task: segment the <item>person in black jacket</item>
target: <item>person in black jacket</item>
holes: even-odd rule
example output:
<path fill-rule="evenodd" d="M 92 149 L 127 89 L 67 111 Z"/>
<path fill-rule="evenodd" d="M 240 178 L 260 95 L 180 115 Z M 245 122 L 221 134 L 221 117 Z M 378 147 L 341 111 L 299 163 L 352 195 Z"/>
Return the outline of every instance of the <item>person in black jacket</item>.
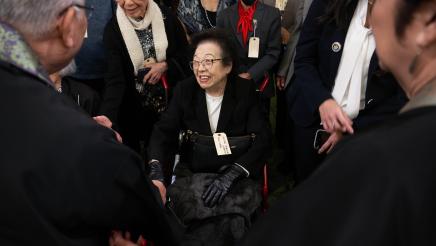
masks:
<path fill-rule="evenodd" d="M 164 201 L 166 190 L 162 182 L 163 178 L 161 162 L 175 154 L 175 144 L 179 138 L 179 132 L 184 131 L 188 134 L 182 144 L 180 162 L 176 167 L 176 182 L 169 187 L 171 202 L 180 218 L 188 227 L 184 243 L 202 242 L 208 245 L 228 245 L 241 238 L 250 223 L 250 216 L 260 205 L 260 193 L 253 179 L 257 179 L 261 173 L 261 169 L 271 151 L 271 131 L 267 122 L 262 113 L 258 96 L 253 82 L 237 76 L 237 58 L 225 31 L 210 30 L 194 36 L 193 45 L 196 49 L 191 65 L 196 77 L 181 82 L 177 85 L 169 109 L 162 116 L 161 120 L 155 124 L 148 149 L 149 162 L 151 169 L 150 178 L 160 189 Z M 218 156 L 212 136 L 221 136 L 225 133 L 230 144 L 231 154 Z M 246 142 L 232 144 L 233 140 L 245 138 Z M 230 226 L 235 223 L 240 226 Z"/>
<path fill-rule="evenodd" d="M 91 9 L 83 1 L 49 0 L 42 2 L 38 0 L 1 0 L 0 17 L 0 110 L 2 117 L 0 124 L 0 192 L 2 199 L 0 206 L 0 245 L 73 245 L 94 246 L 107 245 L 111 229 L 139 231 L 158 245 L 178 245 L 168 221 L 157 191 L 145 174 L 142 160 L 135 152 L 117 142 L 113 131 L 96 123 L 91 117 L 83 112 L 73 101 L 57 92 L 48 76 L 66 66 L 79 49 L 86 30 L 87 21 L 86 14 Z"/>
<path fill-rule="evenodd" d="M 289 109 L 291 117 L 295 124 L 293 131 L 293 142 L 295 156 L 296 176 L 297 182 L 301 182 L 310 175 L 343 136 L 376 124 L 393 116 L 406 101 L 404 93 L 398 85 L 392 75 L 381 71 L 378 62 L 378 58 L 374 51 L 375 44 L 371 28 L 367 20 L 368 13 L 367 9 L 368 1 L 362 0 L 315 0 L 311 6 L 304 24 L 296 50 L 295 65 L 295 79 L 288 93 Z M 321 130 L 327 131 L 330 135 L 320 138 L 326 133 Z"/>
<path fill-rule="evenodd" d="M 105 88 L 100 109 L 100 114 L 108 117 L 118 129 L 123 138 L 124 143 L 138 152 L 147 145 L 150 133 L 154 123 L 158 118 L 158 114 L 145 104 L 147 92 L 145 84 L 160 86 L 165 76 L 170 87 L 174 86 L 176 82 L 181 80 L 189 73 L 188 60 L 188 44 L 180 23 L 170 10 L 163 6 L 159 6 L 153 0 L 119 0 L 116 14 L 107 24 L 104 35 L 104 42 L 107 53 L 108 68 L 105 77 Z"/>
<path fill-rule="evenodd" d="M 254 81 L 261 96 L 262 104 L 265 116 L 269 119 L 270 98 L 274 96 L 275 90 L 273 79 L 273 69 L 279 59 L 281 49 L 280 20 L 280 11 L 276 8 L 264 4 L 258 0 L 239 0 L 237 3 L 219 12 L 217 16 L 217 27 L 227 29 L 231 34 L 232 41 L 237 48 L 237 54 L 240 60 L 239 72 L 239 76 Z M 250 42 L 253 51 L 257 50 L 258 52 L 249 53 Z"/>
<path fill-rule="evenodd" d="M 412 245 L 435 245 L 436 212 L 435 185 L 436 171 L 434 152 L 434 139 L 436 129 L 436 2 L 431 0 L 376 0 L 370 2 L 372 7 L 370 22 L 373 29 L 380 63 L 384 69 L 392 72 L 410 100 L 392 120 L 385 122 L 354 137 L 346 139 L 340 145 L 314 174 L 268 211 L 267 215 L 256 224 L 246 238 L 245 246 L 278 245 L 310 246 L 315 245 L 333 245 L 338 246 L 361 245 L 383 246 Z"/>

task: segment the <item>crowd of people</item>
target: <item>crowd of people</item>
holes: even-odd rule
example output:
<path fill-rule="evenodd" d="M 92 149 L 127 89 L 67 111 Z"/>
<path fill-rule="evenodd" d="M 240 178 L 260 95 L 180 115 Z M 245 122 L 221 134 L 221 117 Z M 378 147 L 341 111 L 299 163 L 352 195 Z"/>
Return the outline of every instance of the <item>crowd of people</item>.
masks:
<path fill-rule="evenodd" d="M 433 245 L 436 240 L 433 232 L 436 202 L 432 197 L 436 189 L 432 142 L 436 120 L 436 0 L 290 0 L 282 2 L 255 0 L 184 0 L 174 1 L 140 0 L 0 0 L 0 111 L 3 117 L 0 123 L 0 144 L 1 245 L 108 245 L 112 246 L 163 245 Z M 269 208 L 265 206 L 268 162 L 272 156 L 275 146 L 286 151 L 282 165 L 294 174 L 296 186 Z M 277 112 L 274 141 L 271 124 L 271 111 Z"/>

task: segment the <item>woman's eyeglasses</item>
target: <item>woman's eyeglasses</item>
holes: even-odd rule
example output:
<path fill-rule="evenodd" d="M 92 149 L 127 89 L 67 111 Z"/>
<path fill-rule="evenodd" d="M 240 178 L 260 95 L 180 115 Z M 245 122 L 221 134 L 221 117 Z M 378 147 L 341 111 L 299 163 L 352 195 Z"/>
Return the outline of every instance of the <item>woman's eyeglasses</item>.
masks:
<path fill-rule="evenodd" d="M 214 63 L 214 62 L 219 61 L 224 59 L 225 58 L 221 58 L 217 59 L 204 59 L 200 61 L 198 61 L 194 60 L 189 62 L 191 70 L 197 70 L 199 68 L 200 64 L 207 70 L 211 69 Z"/>

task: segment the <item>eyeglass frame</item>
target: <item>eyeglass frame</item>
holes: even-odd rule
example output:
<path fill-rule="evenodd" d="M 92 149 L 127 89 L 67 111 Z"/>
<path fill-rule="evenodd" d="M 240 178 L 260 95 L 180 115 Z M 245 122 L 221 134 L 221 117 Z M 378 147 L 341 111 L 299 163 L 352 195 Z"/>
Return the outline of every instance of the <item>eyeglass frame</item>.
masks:
<path fill-rule="evenodd" d="M 189 62 L 189 67 L 190 65 L 191 70 L 198 70 L 201 64 L 206 70 L 210 70 L 213 66 L 213 64 L 217 61 L 223 60 L 227 58 L 221 58 L 209 59 L 207 58 L 200 61 L 196 61 L 194 60 Z M 203 63 L 206 61 L 211 61 L 211 63 L 210 67 L 205 67 L 207 66 Z M 197 68 L 194 67 L 194 62 L 198 62 L 198 64 Z"/>
<path fill-rule="evenodd" d="M 63 15 L 70 7 L 75 7 L 81 9 L 83 9 L 85 13 L 86 18 L 89 20 L 89 19 L 92 15 L 93 10 L 94 12 L 94 8 L 93 6 L 89 6 L 76 3 L 73 3 L 67 7 L 59 13 L 59 16 Z"/>

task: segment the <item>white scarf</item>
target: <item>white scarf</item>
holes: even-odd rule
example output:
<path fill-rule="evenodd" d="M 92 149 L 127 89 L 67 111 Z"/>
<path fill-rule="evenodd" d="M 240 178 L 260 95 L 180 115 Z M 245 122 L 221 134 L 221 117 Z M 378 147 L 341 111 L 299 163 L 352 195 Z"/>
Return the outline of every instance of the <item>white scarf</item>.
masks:
<path fill-rule="evenodd" d="M 158 5 L 154 1 L 150 0 L 144 17 L 141 21 L 137 21 L 132 18 L 127 16 L 122 8 L 118 6 L 116 14 L 117 20 L 132 63 L 134 67 L 134 73 L 137 74 L 138 69 L 143 68 L 144 64 L 144 56 L 141 44 L 135 30 L 144 30 L 148 28 L 151 23 L 155 52 L 156 50 L 156 58 L 158 62 L 165 61 L 166 59 L 166 51 L 168 46 L 168 42 L 162 13 Z"/>
<path fill-rule="evenodd" d="M 358 5 L 355 11 L 348 30 L 341 59 L 332 94 L 333 97 L 351 119 L 356 118 L 360 109 L 363 109 L 365 105 L 365 95 L 368 76 L 368 71 L 371 58 L 375 49 L 375 43 L 374 38 L 370 29 L 363 27 L 366 20 L 368 0 L 359 0 Z"/>

